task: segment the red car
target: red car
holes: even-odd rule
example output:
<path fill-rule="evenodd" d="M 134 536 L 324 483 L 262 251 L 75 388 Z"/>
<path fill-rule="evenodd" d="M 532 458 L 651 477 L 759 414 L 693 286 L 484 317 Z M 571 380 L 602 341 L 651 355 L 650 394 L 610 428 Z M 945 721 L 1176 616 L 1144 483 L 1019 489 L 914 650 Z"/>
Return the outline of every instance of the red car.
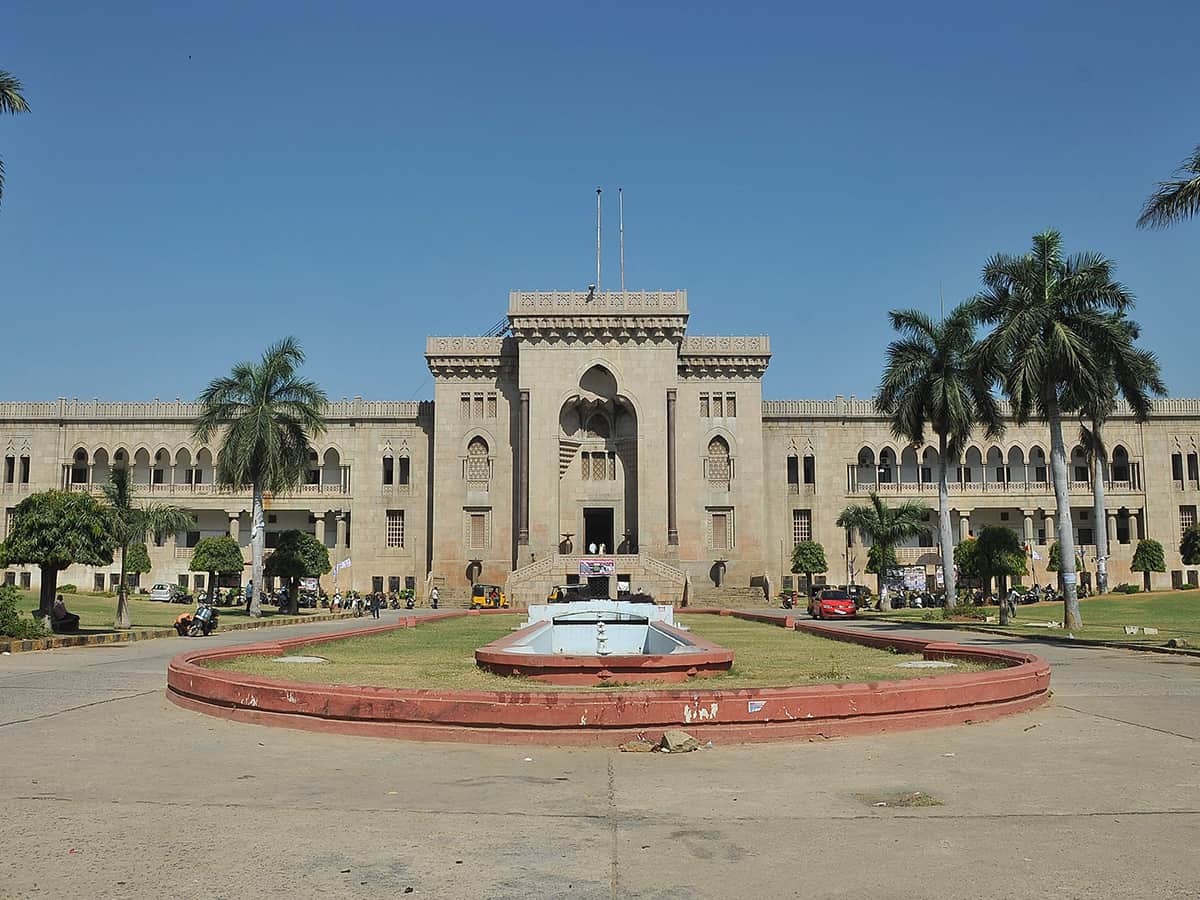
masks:
<path fill-rule="evenodd" d="M 855 600 L 844 590 L 827 588 L 820 591 L 810 601 L 808 611 L 811 616 L 816 619 L 835 618 L 855 618 L 857 613 L 857 606 Z"/>

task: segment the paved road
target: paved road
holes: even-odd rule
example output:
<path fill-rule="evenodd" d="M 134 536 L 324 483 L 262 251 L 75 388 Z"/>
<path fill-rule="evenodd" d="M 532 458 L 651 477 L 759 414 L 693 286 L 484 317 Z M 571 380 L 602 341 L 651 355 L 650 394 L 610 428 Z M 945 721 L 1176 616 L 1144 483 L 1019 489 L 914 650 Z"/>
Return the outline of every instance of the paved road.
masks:
<path fill-rule="evenodd" d="M 829 742 L 718 748 L 680 756 L 592 750 L 421 744 L 297 732 L 231 723 L 178 709 L 163 697 L 165 663 L 185 642 L 171 639 L 113 647 L 85 648 L 0 657 L 0 897 L 382 897 L 411 891 L 414 897 L 728 898 L 733 897 L 1193 897 L 1200 893 L 1200 751 L 1200 661 L 1129 652 L 1037 645 L 1053 665 L 1054 700 L 1041 710 L 989 724 Z M 916 790 L 941 802 L 936 807 L 900 808 L 875 804 Z M 374 624 L 364 620 L 285 628 L 291 634 Z M 279 632 L 216 635 L 210 642 L 237 644 Z M 1010 643 L 990 636 L 937 632 L 970 643 Z"/>

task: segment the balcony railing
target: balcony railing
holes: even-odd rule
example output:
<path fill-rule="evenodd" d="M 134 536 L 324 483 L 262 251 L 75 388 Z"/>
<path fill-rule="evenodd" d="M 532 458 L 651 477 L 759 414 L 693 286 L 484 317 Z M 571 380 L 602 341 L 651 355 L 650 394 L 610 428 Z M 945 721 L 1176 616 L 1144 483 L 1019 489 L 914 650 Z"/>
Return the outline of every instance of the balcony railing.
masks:
<path fill-rule="evenodd" d="M 199 484 L 132 484 L 131 488 L 134 495 L 146 495 L 180 497 L 199 496 L 250 496 L 250 490 L 230 488 L 210 483 Z M 325 496 L 349 496 L 350 492 L 346 490 L 339 484 L 304 484 L 288 490 L 274 494 L 275 498 L 284 499 L 298 497 Z M 99 483 L 72 483 L 67 485 L 67 490 L 101 496 L 104 490 Z"/>
<path fill-rule="evenodd" d="M 952 496 L 993 495 L 1016 495 L 1027 496 L 1054 495 L 1052 482 L 961 482 L 953 481 L 948 484 L 948 493 Z M 863 483 L 859 482 L 852 485 L 849 491 L 850 495 L 863 496 L 873 492 L 883 495 L 938 495 L 938 485 L 934 482 L 901 482 Z M 1138 489 L 1133 488 L 1128 481 L 1106 483 L 1106 492 L 1115 494 L 1128 493 L 1143 493 Z M 1069 482 L 1069 493 L 1085 495 L 1093 493 L 1091 482 Z"/>

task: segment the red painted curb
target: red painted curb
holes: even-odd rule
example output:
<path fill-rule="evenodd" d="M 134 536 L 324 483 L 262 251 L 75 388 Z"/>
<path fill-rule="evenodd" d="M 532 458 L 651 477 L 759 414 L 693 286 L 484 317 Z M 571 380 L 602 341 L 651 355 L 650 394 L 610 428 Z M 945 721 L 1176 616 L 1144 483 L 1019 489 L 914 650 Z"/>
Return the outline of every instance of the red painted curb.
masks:
<path fill-rule="evenodd" d="M 232 719 L 338 733 L 384 735 L 416 739 L 568 745 L 609 744 L 637 734 L 681 726 L 700 739 L 736 743 L 873 733 L 985 720 L 1035 707 L 1048 697 L 1050 666 L 1038 656 L 999 648 L 976 648 L 910 638 L 890 638 L 806 623 L 793 624 L 798 629 L 840 640 L 923 653 L 934 660 L 949 657 L 992 661 L 1007 665 L 1003 669 L 888 682 L 722 690 L 702 689 L 608 692 L 449 692 L 279 681 L 204 668 L 199 663 L 248 654 L 279 654 L 289 649 L 411 626 L 408 620 L 396 625 L 224 649 L 191 651 L 175 657 L 168 666 L 168 696 L 182 706 Z M 451 618 L 470 613 L 448 612 L 421 621 Z M 771 624 L 781 624 L 783 618 L 771 616 Z"/>

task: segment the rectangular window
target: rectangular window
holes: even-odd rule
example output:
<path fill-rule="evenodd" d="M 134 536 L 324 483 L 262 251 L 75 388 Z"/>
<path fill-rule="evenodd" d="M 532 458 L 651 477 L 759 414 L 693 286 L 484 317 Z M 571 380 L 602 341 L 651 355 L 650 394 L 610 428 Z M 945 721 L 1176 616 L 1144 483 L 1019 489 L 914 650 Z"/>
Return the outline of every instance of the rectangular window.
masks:
<path fill-rule="evenodd" d="M 736 395 L 731 393 L 731 394 L 726 395 L 726 403 L 725 407 L 726 417 L 731 418 L 736 418 Z"/>
<path fill-rule="evenodd" d="M 812 523 L 811 510 L 805 509 L 793 509 L 793 545 L 812 540 Z"/>
<path fill-rule="evenodd" d="M 1171 456 L 1172 479 L 1180 482 L 1184 480 L 1183 471 L 1183 459 L 1181 453 L 1176 453 Z"/>
<path fill-rule="evenodd" d="M 932 472 L 931 467 L 921 467 L 921 483 L 927 484 L 932 482 Z"/>
<path fill-rule="evenodd" d="M 31 587 L 31 572 L 22 572 L 20 575 L 20 580 L 22 589 L 29 590 Z"/>
<path fill-rule="evenodd" d="M 595 453 L 592 457 L 592 463 L 593 469 L 592 476 L 593 480 L 607 480 L 607 454 L 603 453 Z"/>
<path fill-rule="evenodd" d="M 923 548 L 929 548 L 933 546 L 933 535 L 931 531 L 925 530 L 918 535 L 918 547 Z"/>
<path fill-rule="evenodd" d="M 471 395 L 468 393 L 462 393 L 460 396 L 460 419 L 469 419 L 471 411 Z"/>
<path fill-rule="evenodd" d="M 803 483 L 807 485 L 815 485 L 815 458 L 812 456 L 805 456 L 803 459 Z"/>
<path fill-rule="evenodd" d="M 161 485 L 165 483 L 164 479 L 165 477 L 165 470 L 158 468 L 152 469 L 152 484 Z"/>
<path fill-rule="evenodd" d="M 275 549 L 278 545 L 279 531 L 268 531 L 265 533 L 264 546 L 268 549 Z M 189 541 L 191 540 L 190 533 L 189 534 Z M 189 546 L 195 546 L 189 543 Z"/>
<path fill-rule="evenodd" d="M 401 588 L 401 578 L 398 576 L 388 576 L 388 589 L 389 593 L 397 593 Z"/>
<path fill-rule="evenodd" d="M 25 456 L 20 458 L 20 484 L 28 484 L 30 480 L 31 461 L 29 457 Z"/>
<path fill-rule="evenodd" d="M 306 474 L 306 483 L 309 485 L 317 485 L 320 480 L 320 469 L 309 469 Z"/>
<path fill-rule="evenodd" d="M 729 545 L 728 538 L 728 518 L 726 513 L 714 513 L 711 518 L 712 528 L 712 549 L 717 550 L 727 550 Z"/>
<path fill-rule="evenodd" d="M 1074 466 L 1074 480 L 1077 482 L 1086 482 L 1088 479 L 1088 470 L 1086 466 Z"/>
<path fill-rule="evenodd" d="M 721 394 L 715 394 L 711 396 L 712 410 L 712 416 L 715 418 L 720 418 L 724 417 L 723 402 L 723 398 Z"/>
<path fill-rule="evenodd" d="M 195 574 L 193 577 L 193 588 L 197 591 L 203 590 L 205 587 L 205 575 L 201 574 Z"/>
<path fill-rule="evenodd" d="M 187 589 L 188 581 L 188 576 L 185 574 L 177 576 L 177 583 L 180 588 Z"/>
<path fill-rule="evenodd" d="M 701 418 L 710 418 L 710 408 L 709 395 L 706 393 L 701 393 L 699 400 L 699 414 Z"/>
<path fill-rule="evenodd" d="M 1187 456 L 1187 462 L 1188 478 L 1191 482 L 1200 480 L 1200 466 L 1196 453 L 1189 453 Z"/>
<path fill-rule="evenodd" d="M 383 576 L 372 576 L 372 593 L 381 593 L 383 590 L 384 580 Z"/>
<path fill-rule="evenodd" d="M 4 584 L 11 586 L 15 586 L 17 573 L 13 571 L 6 571 L 4 575 Z M 103 589 L 103 575 L 97 576 L 100 580 L 100 586 L 99 590 Z"/>
<path fill-rule="evenodd" d="M 473 418 L 482 419 L 484 415 L 483 394 L 477 392 L 474 396 L 474 400 L 472 408 L 472 412 Z"/>
<path fill-rule="evenodd" d="M 76 466 L 71 469 L 71 484 L 83 484 L 87 483 L 88 469 L 83 466 Z"/>
<path fill-rule="evenodd" d="M 973 481 L 973 472 L 970 466 L 958 466 L 958 477 L 960 482 L 969 483 Z"/>
<path fill-rule="evenodd" d="M 383 457 L 382 481 L 383 485 L 389 486 L 393 484 L 394 472 L 394 462 L 393 457 Z"/>
<path fill-rule="evenodd" d="M 401 485 L 410 485 L 410 459 L 407 457 L 400 457 L 398 461 L 398 474 L 397 483 Z"/>
<path fill-rule="evenodd" d="M 16 470 L 16 461 L 15 457 L 9 456 L 5 458 L 4 479 L 5 483 L 10 484 L 14 483 Z"/>
<path fill-rule="evenodd" d="M 100 592 L 104 590 L 104 574 L 96 574 L 94 577 L 93 587 L 95 591 Z"/>
<path fill-rule="evenodd" d="M 486 531 L 486 516 L 482 513 L 471 513 L 469 522 L 470 549 L 475 550 L 485 549 Z"/>
<path fill-rule="evenodd" d="M 1094 544 L 1094 536 L 1093 529 L 1089 527 L 1085 528 L 1078 528 L 1078 543 L 1081 545 L 1089 545 Z"/>
<path fill-rule="evenodd" d="M 186 533 L 185 547 L 190 548 L 194 548 L 199 543 L 200 537 L 200 531 L 190 531 Z M 270 532 L 267 537 L 270 538 Z"/>
<path fill-rule="evenodd" d="M 1180 506 L 1179 510 L 1180 518 L 1180 526 L 1181 532 L 1196 525 L 1197 515 L 1197 509 L 1193 504 L 1188 506 Z"/>
<path fill-rule="evenodd" d="M 997 482 L 1004 483 L 1008 481 L 1008 474 L 1006 466 L 1000 466 L 995 468 L 995 478 Z"/>
<path fill-rule="evenodd" d="M 1038 483 L 1047 483 L 1047 468 L 1044 466 L 1035 466 L 1035 474 L 1034 481 Z"/>
<path fill-rule="evenodd" d="M 787 459 L 787 485 L 799 485 L 799 458 L 790 455 Z"/>
<path fill-rule="evenodd" d="M 496 392 L 488 392 L 486 399 L 486 416 L 493 419 L 497 417 L 497 396 Z"/>
<path fill-rule="evenodd" d="M 405 533 L 404 510 L 388 510 L 386 514 L 386 546 L 390 548 L 403 548 Z"/>

